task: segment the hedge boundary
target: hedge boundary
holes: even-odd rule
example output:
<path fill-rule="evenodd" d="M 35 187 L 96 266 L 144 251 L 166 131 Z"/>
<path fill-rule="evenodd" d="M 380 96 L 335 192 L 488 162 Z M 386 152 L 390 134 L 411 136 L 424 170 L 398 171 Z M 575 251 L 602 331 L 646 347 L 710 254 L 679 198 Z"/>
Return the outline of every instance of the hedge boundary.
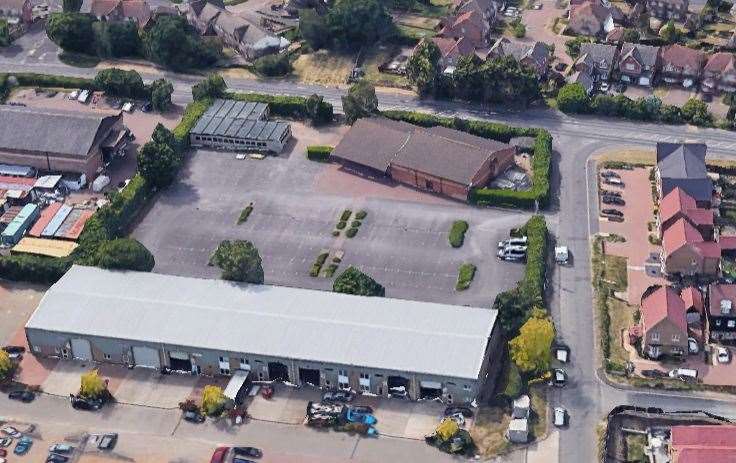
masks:
<path fill-rule="evenodd" d="M 307 147 L 307 159 L 314 161 L 323 162 L 327 162 L 331 154 L 333 147 L 324 145 L 311 145 Z"/>
<path fill-rule="evenodd" d="M 387 118 L 406 122 L 424 127 L 442 126 L 459 130 L 477 136 L 507 143 L 513 138 L 517 137 L 530 136 L 535 138 L 532 159 L 532 187 L 525 191 L 520 191 L 486 188 L 474 188 L 470 194 L 470 202 L 480 206 L 492 206 L 531 209 L 537 208 L 544 209 L 549 205 L 550 197 L 550 181 L 552 150 L 552 136 L 547 130 L 538 128 L 525 128 L 509 126 L 504 124 L 474 120 L 436 116 L 424 113 L 395 110 L 381 112 Z"/>
<path fill-rule="evenodd" d="M 307 98 L 298 96 L 288 96 L 251 93 L 226 92 L 223 98 L 239 101 L 263 103 L 269 104 L 271 114 L 282 117 L 296 119 L 305 119 L 310 117 L 307 105 Z M 333 106 L 329 103 L 322 101 L 320 107 L 317 112 L 326 111 L 333 112 Z"/>

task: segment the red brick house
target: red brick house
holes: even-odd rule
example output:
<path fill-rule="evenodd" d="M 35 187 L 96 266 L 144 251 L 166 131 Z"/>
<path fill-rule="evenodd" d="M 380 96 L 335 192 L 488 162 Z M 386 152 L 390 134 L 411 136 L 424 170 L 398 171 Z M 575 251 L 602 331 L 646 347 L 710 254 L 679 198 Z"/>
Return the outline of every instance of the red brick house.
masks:
<path fill-rule="evenodd" d="M 688 286 L 681 291 L 680 296 L 685 304 L 686 318 L 688 327 L 693 326 L 700 326 L 705 312 L 703 296 L 699 289 L 693 286 Z"/>
<path fill-rule="evenodd" d="M 678 44 L 674 44 L 663 48 L 661 52 L 661 76 L 666 83 L 679 84 L 686 88 L 690 88 L 698 82 L 703 72 L 703 66 L 705 59 L 705 54 L 701 51 L 689 48 Z"/>
<path fill-rule="evenodd" d="M 93 0 L 83 3 L 80 12 L 89 14 L 99 19 L 97 20 L 114 22 L 121 21 L 132 21 L 136 23 L 139 28 L 145 28 L 151 19 L 152 13 L 150 8 L 147 2 L 140 0 Z"/>
<path fill-rule="evenodd" d="M 687 340 L 688 336 L 685 303 L 673 288 L 669 286 L 662 286 L 644 297 L 641 302 L 642 353 L 653 360 L 665 355 L 679 357 L 687 353 Z"/>
<path fill-rule="evenodd" d="M 382 118 L 366 118 L 357 120 L 333 151 L 331 157 L 341 163 L 345 168 L 361 173 L 369 173 L 388 176 L 394 180 L 419 189 L 467 201 L 472 188 L 485 186 L 488 182 L 513 164 L 516 147 L 507 144 L 439 126 L 427 128 Z"/>
<path fill-rule="evenodd" d="M 662 257 L 663 269 L 665 273 L 672 275 L 695 276 L 693 275 L 715 276 L 719 273 L 721 250 L 719 244 L 711 241 L 705 241 L 699 231 L 688 221 L 683 218 L 679 218 L 664 231 L 662 242 L 663 252 Z"/>
<path fill-rule="evenodd" d="M 32 22 L 32 5 L 30 0 L 0 0 L 0 18 L 6 19 L 10 23 L 14 23 L 21 22 L 27 24 Z"/>
<path fill-rule="evenodd" d="M 661 239 L 665 231 L 679 219 L 683 219 L 695 227 L 703 238 L 707 240 L 712 239 L 714 230 L 714 214 L 712 210 L 698 207 L 695 200 L 682 189 L 678 186 L 672 190 L 660 201 L 658 218 L 660 234 Z"/>
<path fill-rule="evenodd" d="M 709 286 L 708 317 L 708 330 L 713 341 L 733 343 L 736 339 L 736 285 L 732 284 L 713 284 Z"/>
<path fill-rule="evenodd" d="M 614 27 L 614 21 L 613 16 L 610 10 L 597 1 L 586 1 L 582 3 L 571 5 L 569 15 L 569 20 L 568 27 L 577 34 L 581 35 L 592 36 L 607 35 Z"/>
<path fill-rule="evenodd" d="M 671 463 L 736 463 L 736 428 L 735 424 L 725 424 L 721 425 L 679 425 L 671 427 L 670 453 Z"/>
<path fill-rule="evenodd" d="M 736 91 L 736 59 L 733 53 L 718 52 L 709 57 L 703 69 L 703 74 L 701 88 L 702 92 L 710 93 L 731 92 Z"/>
<path fill-rule="evenodd" d="M 624 43 L 619 54 L 618 69 L 620 73 L 620 79 L 622 82 L 651 87 L 658 69 L 659 65 L 660 48 L 646 45 L 630 43 Z"/>

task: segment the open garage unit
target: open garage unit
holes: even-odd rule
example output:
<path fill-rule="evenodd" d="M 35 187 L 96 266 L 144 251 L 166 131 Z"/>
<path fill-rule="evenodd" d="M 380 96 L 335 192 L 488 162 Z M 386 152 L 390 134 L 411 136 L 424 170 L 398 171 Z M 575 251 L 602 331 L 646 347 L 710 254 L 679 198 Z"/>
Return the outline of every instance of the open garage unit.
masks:
<path fill-rule="evenodd" d="M 162 368 L 207 375 L 231 375 L 237 371 L 247 372 L 252 381 L 284 381 L 327 388 L 343 388 L 371 394 L 417 399 L 439 397 L 450 402 L 471 402 L 491 390 L 498 371 L 502 349 L 494 310 L 373 297 L 360 297 L 329 292 L 263 285 L 241 285 L 230 282 L 179 277 L 141 272 L 119 272 L 75 265 L 49 290 L 26 325 L 26 334 L 32 354 L 51 357 L 70 344 L 73 356 L 99 362 L 118 363 L 151 368 Z"/>

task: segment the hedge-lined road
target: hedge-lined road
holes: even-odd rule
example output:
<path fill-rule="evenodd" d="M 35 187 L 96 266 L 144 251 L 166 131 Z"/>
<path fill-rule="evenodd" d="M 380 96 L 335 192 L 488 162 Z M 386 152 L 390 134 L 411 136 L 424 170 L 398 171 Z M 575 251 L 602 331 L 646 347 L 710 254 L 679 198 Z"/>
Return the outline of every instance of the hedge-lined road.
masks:
<path fill-rule="evenodd" d="M 553 392 L 551 403 L 564 405 L 571 414 L 570 429 L 560 432 L 559 461 L 588 463 L 596 460 L 595 428 L 603 417 L 614 405 L 629 404 L 661 407 L 667 409 L 703 409 L 736 419 L 736 403 L 728 398 L 707 399 L 684 395 L 625 391 L 605 385 L 596 375 L 597 361 L 595 357 L 594 324 L 590 278 L 589 233 L 596 231 L 595 196 L 591 183 L 586 182 L 587 159 L 598 151 L 634 145 L 652 148 L 656 141 L 701 140 L 708 142 L 710 153 L 729 156 L 736 147 L 736 134 L 720 130 L 638 123 L 579 116 L 571 117 L 549 110 L 533 110 L 521 112 L 487 111 L 459 103 L 421 100 L 416 97 L 379 91 L 381 109 L 402 109 L 432 112 L 445 116 L 472 117 L 498 121 L 513 125 L 544 127 L 552 133 L 556 150 L 561 153 L 553 175 L 552 186 L 559 190 L 559 202 L 554 201 L 549 219 L 550 229 L 560 241 L 570 247 L 574 260 L 574 266 L 555 270 L 549 279 L 554 292 L 551 307 L 560 335 L 572 348 L 573 361 L 569 368 L 571 383 L 567 389 Z M 339 110 L 343 89 L 287 83 L 228 79 L 229 88 L 238 91 L 307 96 L 313 93 L 321 94 Z M 49 65 L 20 64 L 0 61 L 0 67 L 9 72 L 43 72 L 91 78 L 97 72 L 93 69 L 79 69 L 57 64 Z M 191 100 L 191 85 L 202 77 L 163 73 L 175 86 L 174 102 L 185 103 Z M 162 75 L 143 73 L 145 79 L 158 78 Z"/>

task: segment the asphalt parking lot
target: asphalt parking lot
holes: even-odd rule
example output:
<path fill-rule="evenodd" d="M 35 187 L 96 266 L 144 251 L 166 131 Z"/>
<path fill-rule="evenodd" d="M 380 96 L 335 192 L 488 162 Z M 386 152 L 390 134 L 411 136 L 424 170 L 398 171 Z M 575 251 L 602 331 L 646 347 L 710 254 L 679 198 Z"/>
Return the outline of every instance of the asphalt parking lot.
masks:
<path fill-rule="evenodd" d="M 307 144 L 336 144 L 345 128 L 333 127 L 318 130 L 292 122 L 295 137 L 282 155 L 261 160 L 236 160 L 234 153 L 198 150 L 191 155 L 177 183 L 162 193 L 132 234 L 152 251 L 156 259 L 155 272 L 217 279 L 220 269 L 206 265 L 210 256 L 221 240 L 245 239 L 253 241 L 263 258 L 266 283 L 317 289 L 331 289 L 332 279 L 310 277 L 308 272 L 317 255 L 324 250 L 343 251 L 344 255 L 337 273 L 352 265 L 364 270 L 387 288 L 387 296 L 428 301 L 488 306 L 498 292 L 513 286 L 523 273 L 523 265 L 499 262 L 495 256 L 495 243 L 508 236 L 509 229 L 524 223 L 528 215 L 522 212 L 479 209 L 394 185 L 386 185 L 361 194 L 359 181 L 343 192 L 324 192 L 319 183 L 326 181 L 323 172 L 334 170 L 332 165 L 307 161 L 304 154 Z M 355 238 L 333 237 L 331 233 L 343 209 L 365 210 L 368 214 Z M 454 290 L 458 265 L 472 261 L 478 268 L 475 280 L 468 290 L 459 293 Z M 459 219 L 468 220 L 470 227 L 464 246 L 458 249 L 449 247 L 447 236 L 452 222 Z M 236 225 L 239 212 L 252 201 L 254 208 L 246 223 Z M 331 172 L 328 179 L 337 175 L 359 178 L 344 172 Z"/>

